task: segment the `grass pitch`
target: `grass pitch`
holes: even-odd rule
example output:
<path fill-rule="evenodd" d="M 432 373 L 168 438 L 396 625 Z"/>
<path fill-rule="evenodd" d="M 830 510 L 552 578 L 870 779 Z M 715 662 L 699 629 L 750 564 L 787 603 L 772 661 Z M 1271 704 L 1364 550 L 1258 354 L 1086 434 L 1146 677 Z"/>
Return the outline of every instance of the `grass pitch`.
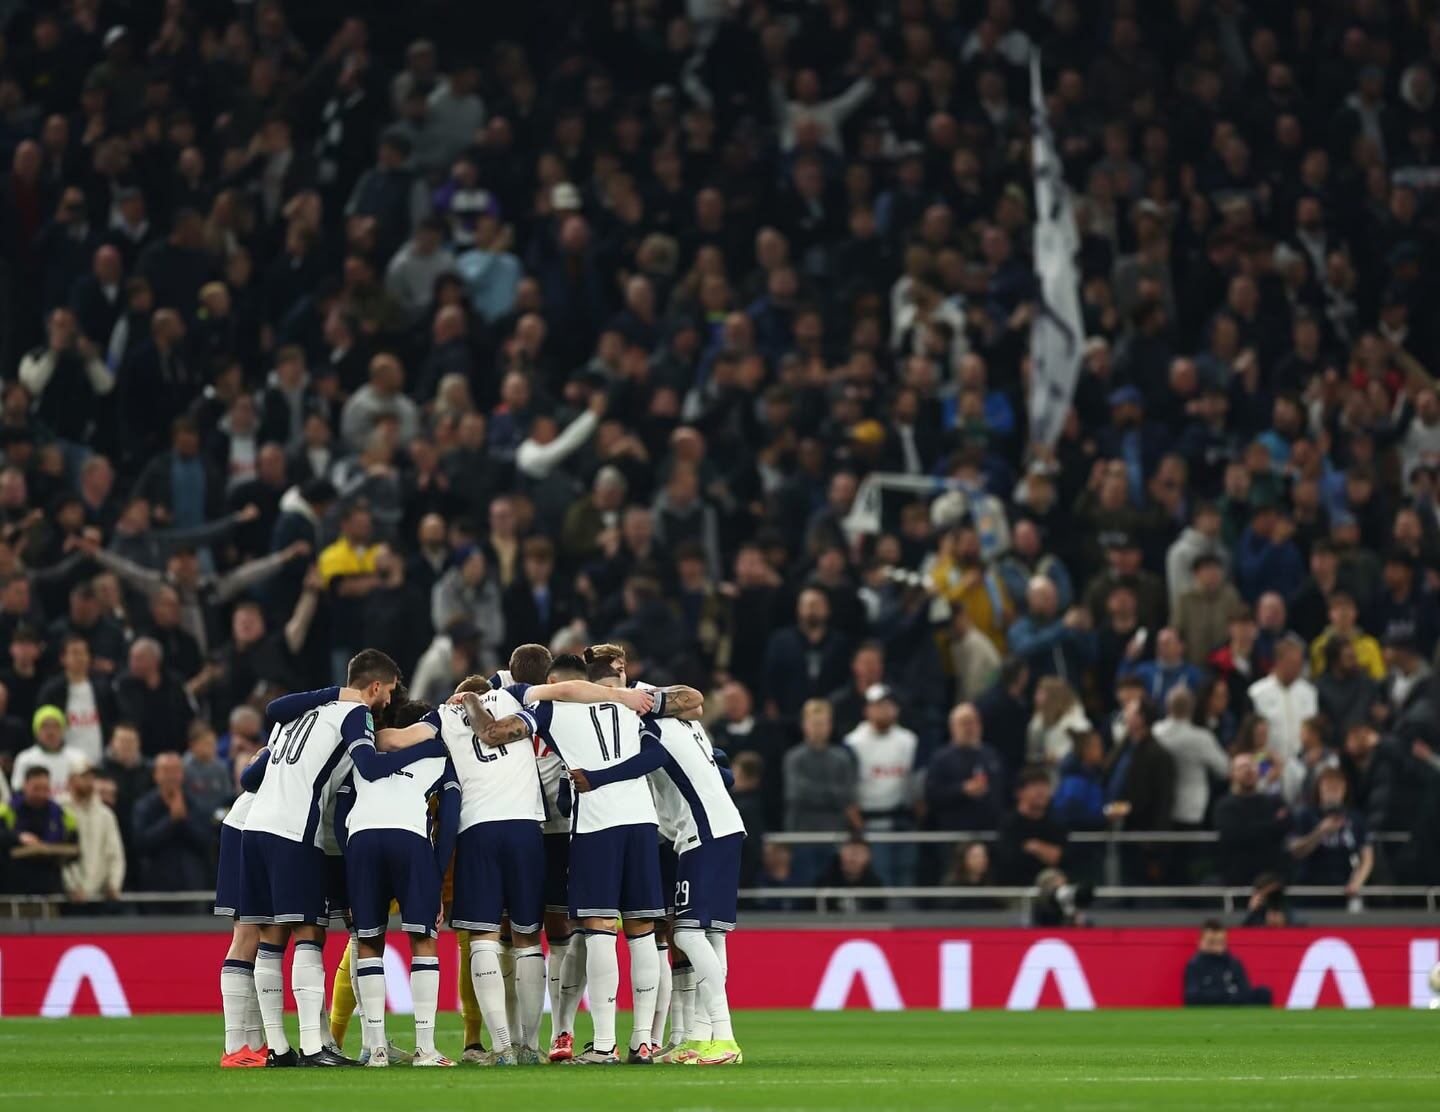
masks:
<path fill-rule="evenodd" d="M 443 1110 L 567 1108 L 582 1112 L 665 1112 L 702 1109 L 906 1109 L 1126 1109 L 1242 1107 L 1248 1110 L 1329 1107 L 1393 1109 L 1440 1107 L 1440 1013 L 1419 1011 L 1192 1011 L 889 1013 L 741 1012 L 735 1020 L 747 1063 L 735 1068 L 646 1067 L 563 1067 L 284 1071 L 218 1069 L 221 1031 L 219 1016 L 161 1016 L 130 1019 L 0 1020 L 0 1095 L 7 1107 L 47 1110 L 286 1112 L 334 1107 Z M 442 1015 L 438 1046 L 458 1056 L 459 1018 Z M 404 1046 L 412 1035 L 407 1017 L 392 1017 L 388 1031 Z M 354 1052 L 359 1026 L 352 1026 L 347 1047 Z"/>

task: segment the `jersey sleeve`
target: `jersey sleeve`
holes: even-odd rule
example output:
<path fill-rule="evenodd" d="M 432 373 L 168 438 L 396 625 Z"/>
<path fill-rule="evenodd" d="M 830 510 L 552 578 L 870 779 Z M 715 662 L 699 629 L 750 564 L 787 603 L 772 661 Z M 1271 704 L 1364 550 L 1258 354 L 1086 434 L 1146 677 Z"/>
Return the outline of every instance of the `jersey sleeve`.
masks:
<path fill-rule="evenodd" d="M 517 682 L 505 686 L 504 690 L 508 693 L 523 707 L 525 704 L 527 695 L 532 686 L 527 683 Z"/>
<path fill-rule="evenodd" d="M 284 723 L 292 721 L 311 710 L 338 699 L 340 690 L 338 686 L 284 695 L 270 701 L 266 707 L 266 715 L 272 723 Z"/>
<path fill-rule="evenodd" d="M 432 726 L 439 735 L 442 729 L 442 721 L 440 711 L 440 706 L 436 706 L 429 711 L 420 721 Z"/>
<path fill-rule="evenodd" d="M 348 749 L 352 749 L 358 744 L 374 745 L 375 735 L 373 717 L 369 708 L 364 706 L 357 706 L 342 719 L 340 731 L 343 745 Z"/>
<path fill-rule="evenodd" d="M 241 772 L 240 781 L 243 790 L 255 793 L 263 782 L 265 772 L 271 752 L 268 746 L 261 749 L 256 758 Z"/>
<path fill-rule="evenodd" d="M 660 768 L 675 765 L 673 760 L 658 739 L 647 734 L 642 734 L 641 752 L 635 756 L 612 766 L 585 772 L 585 777 L 594 789 L 619 781 L 636 779 Z"/>
<path fill-rule="evenodd" d="M 440 779 L 441 791 L 435 826 L 435 852 L 438 870 L 443 877 L 450 862 L 458 835 L 462 798 L 462 791 L 458 776 L 452 761 L 447 758 L 444 770 Z"/>
<path fill-rule="evenodd" d="M 551 728 L 553 717 L 553 705 L 549 702 L 540 702 L 523 708 L 511 716 L 520 718 L 528 724 L 531 734 L 539 736 L 564 759 L 564 755 L 555 744 Z"/>

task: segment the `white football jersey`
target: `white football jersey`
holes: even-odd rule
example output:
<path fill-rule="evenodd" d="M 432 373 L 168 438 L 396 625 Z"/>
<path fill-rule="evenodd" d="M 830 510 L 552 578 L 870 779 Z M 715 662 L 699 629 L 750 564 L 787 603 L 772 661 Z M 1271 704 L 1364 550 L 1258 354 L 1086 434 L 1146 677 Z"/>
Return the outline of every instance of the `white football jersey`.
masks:
<path fill-rule="evenodd" d="M 557 754 L 568 768 L 586 770 L 600 769 L 635 756 L 640 752 L 641 719 L 636 713 L 617 703 L 586 704 L 541 702 L 526 707 L 524 713 L 535 734 Z M 657 824 L 658 818 L 648 785 L 642 780 L 631 780 L 606 786 L 584 794 L 576 794 L 571 830 L 578 834 L 632 825 Z"/>
<path fill-rule="evenodd" d="M 424 757 L 378 780 L 367 780 L 357 772 L 351 779 L 350 789 L 355 793 L 355 801 L 346 820 L 346 832 L 350 837 L 362 831 L 376 829 L 408 831 L 429 839 L 430 827 L 429 798 L 448 787 L 459 787 L 453 765 L 447 757 Z"/>
<path fill-rule="evenodd" d="M 246 820 L 255 798 L 255 793 L 249 792 L 242 792 L 235 800 L 222 821 L 222 825 L 243 831 L 246 825 Z"/>
<path fill-rule="evenodd" d="M 746 831 L 745 826 L 715 763 L 711 741 L 700 722 L 662 718 L 647 720 L 647 727 L 658 727 L 659 742 L 669 759 L 661 768 L 648 775 L 654 785 L 657 811 L 677 816 L 673 844 L 677 853 L 683 853 L 699 844 Z"/>
<path fill-rule="evenodd" d="M 540 778 L 545 814 L 542 830 L 545 834 L 570 834 L 571 820 L 568 815 L 561 813 L 558 800 L 559 785 L 566 777 L 565 765 L 553 749 L 536 737 L 535 742 L 535 756 Z M 524 692 L 530 685 L 517 683 L 510 671 L 502 669 L 491 676 L 489 682 L 492 689 L 505 689 L 520 702 L 524 702 Z"/>
<path fill-rule="evenodd" d="M 347 751 L 350 744 L 374 742 L 374 724 L 369 708 L 363 703 L 334 701 L 315 708 L 286 725 L 271 746 L 268 765 L 246 820 L 246 829 L 268 833 L 290 840 L 322 847 L 333 838 L 333 832 L 324 832 L 322 819 L 333 812 L 333 791 L 353 767 Z"/>
<path fill-rule="evenodd" d="M 447 748 L 461 787 L 461 813 L 459 829 L 463 831 L 479 823 L 509 820 L 529 820 L 540 822 L 545 819 L 545 808 L 533 739 L 526 737 L 504 746 L 486 746 L 473 732 L 462 706 L 447 704 L 436 708 L 441 738 Z M 505 690 L 492 690 L 481 695 L 481 701 L 496 719 L 508 718 L 521 712 L 520 704 Z"/>

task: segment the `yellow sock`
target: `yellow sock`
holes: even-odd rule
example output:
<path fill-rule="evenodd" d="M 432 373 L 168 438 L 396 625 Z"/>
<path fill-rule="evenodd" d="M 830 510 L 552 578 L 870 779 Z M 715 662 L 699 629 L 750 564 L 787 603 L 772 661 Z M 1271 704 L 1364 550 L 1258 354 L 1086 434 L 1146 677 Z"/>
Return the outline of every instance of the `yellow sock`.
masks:
<path fill-rule="evenodd" d="M 350 974 L 351 948 L 347 943 L 340 963 L 335 973 L 331 993 L 331 1007 L 329 1019 L 330 1032 L 337 1045 L 343 1047 L 349 1024 L 356 1005 Z"/>
<path fill-rule="evenodd" d="M 459 951 L 459 990 L 464 1026 L 464 1046 L 470 1046 L 481 1043 L 481 1013 L 469 973 L 469 952 L 471 937 L 471 931 L 457 929 L 455 933 Z"/>

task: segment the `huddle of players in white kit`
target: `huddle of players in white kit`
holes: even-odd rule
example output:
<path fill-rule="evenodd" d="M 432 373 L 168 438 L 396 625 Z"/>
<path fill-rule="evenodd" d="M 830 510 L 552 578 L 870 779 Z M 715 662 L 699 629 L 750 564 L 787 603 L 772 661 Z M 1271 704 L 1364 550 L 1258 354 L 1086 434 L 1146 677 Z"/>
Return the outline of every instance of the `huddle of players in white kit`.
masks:
<path fill-rule="evenodd" d="M 725 933 L 734 928 L 744 827 L 699 716 L 703 700 L 693 688 L 628 687 L 623 650 L 605 644 L 554 662 L 542 645 L 517 648 L 509 672 L 465 681 L 445 706 L 392 705 L 400 671 L 384 653 L 366 649 L 350 662 L 346 686 L 284 697 L 267 707 L 273 723 L 269 743 L 241 778 L 246 791 L 224 822 L 216 910 L 237 920 L 221 974 L 226 1066 L 387 1066 L 400 1055 L 385 1033 L 384 940 L 393 901 L 411 944 L 416 1050 L 402 1056 L 416 1066 L 453 1066 L 435 1047 L 442 883 L 454 854 L 454 888 L 448 912 L 492 1047 L 468 1046 L 463 1059 L 498 1065 L 539 1063 L 539 1031 L 549 982 L 553 1032 L 549 1061 L 618 1065 L 615 1025 L 618 988 L 617 931 L 623 928 L 630 953 L 633 1025 L 626 1062 L 732 1066 L 744 1060 L 732 1030 L 726 993 Z M 324 928 L 342 915 L 351 931 L 350 978 L 365 1035 L 360 1060 L 346 1058 L 324 1030 Z M 282 956 L 291 937 L 295 942 L 290 981 L 299 1021 L 300 1047 L 292 1050 L 284 1032 Z M 573 1048 L 574 1016 L 587 983 L 595 1035 L 582 1051 Z M 541 943 L 542 928 L 550 941 L 549 970 Z"/>

